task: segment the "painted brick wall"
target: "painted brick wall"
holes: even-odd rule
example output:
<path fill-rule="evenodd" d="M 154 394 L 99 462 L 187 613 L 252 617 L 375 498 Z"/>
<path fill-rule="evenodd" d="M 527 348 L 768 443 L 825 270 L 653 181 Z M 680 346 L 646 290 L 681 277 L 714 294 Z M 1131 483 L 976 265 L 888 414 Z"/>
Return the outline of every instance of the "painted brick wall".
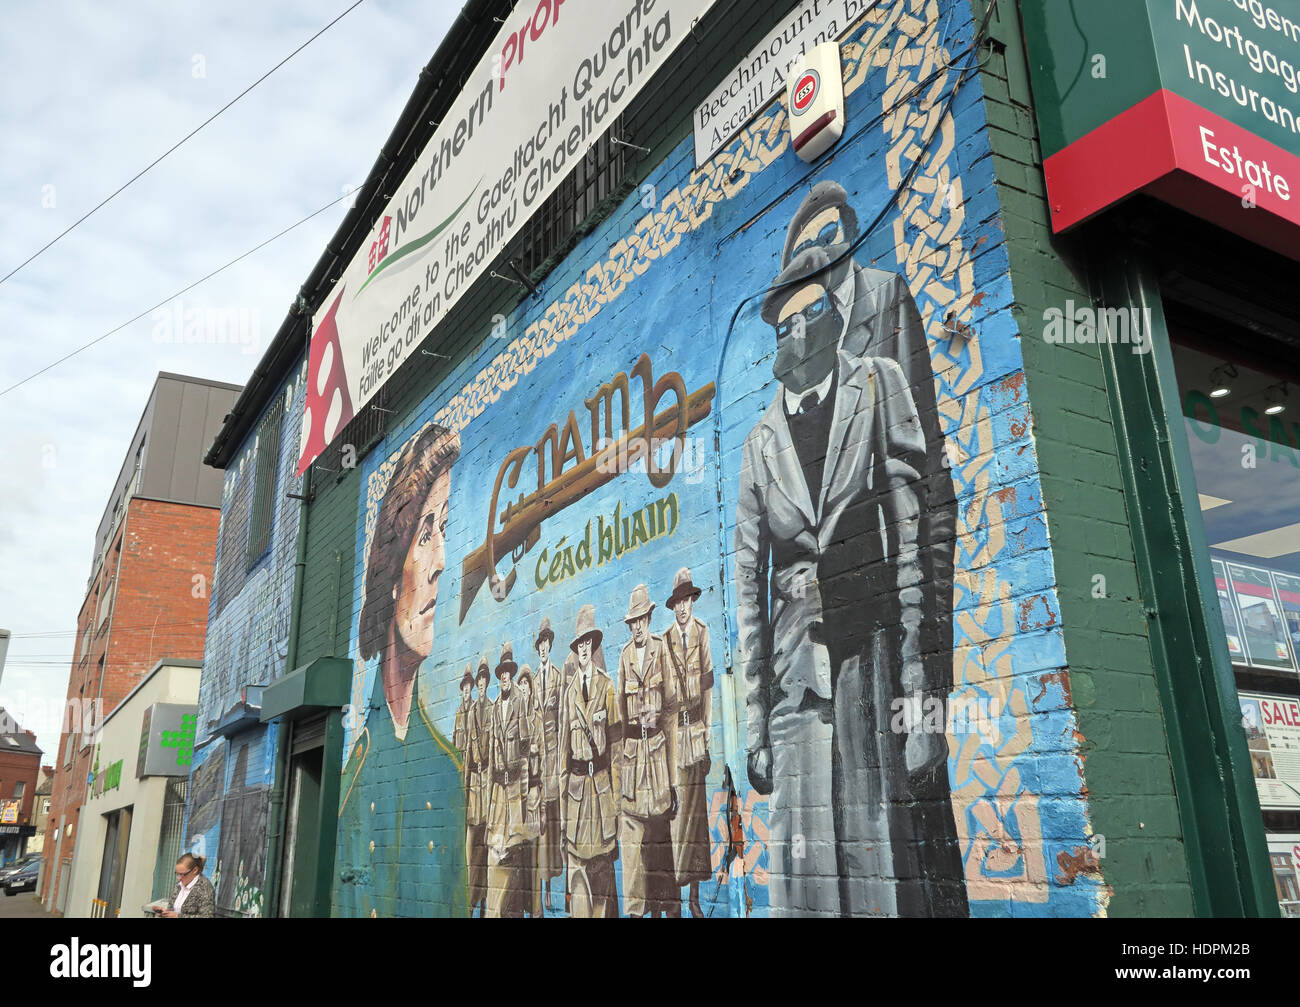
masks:
<path fill-rule="evenodd" d="M 741 298 L 769 287 L 779 269 L 786 229 L 816 181 L 839 182 L 863 225 L 883 209 L 883 224 L 854 255 L 858 263 L 899 274 L 919 313 L 929 351 L 934 395 L 957 500 L 951 682 L 941 691 L 949 712 L 941 797 L 887 796 L 926 823 L 916 833 L 932 842 L 947 831 L 960 853 L 956 878 L 921 874 L 937 888 L 955 880 L 972 915 L 1093 915 L 1105 912 L 1109 879 L 1087 853 L 1092 832 L 1082 732 L 1071 697 L 1058 591 L 1011 279 L 1012 263 L 990 139 L 996 115 L 973 76 L 944 113 L 974 29 L 967 3 L 911 0 L 873 11 L 843 50 L 850 134 L 834 156 L 811 172 L 792 156 L 780 102 L 703 170 L 695 172 L 687 119 L 665 127 L 640 189 L 622 202 L 546 279 L 538 297 L 507 311 L 505 340 L 490 337 L 492 304 L 448 329 L 450 362 L 439 371 L 418 358 L 392 381 L 390 434 L 352 471 L 324 474 L 311 513 L 301 641 L 303 656 L 348 655 L 356 667 L 343 776 L 334 912 L 340 915 L 421 915 L 462 912 L 474 901 L 466 861 L 462 744 L 455 739 L 461 668 L 484 654 L 491 668 L 507 640 L 520 663 L 538 661 L 532 643 L 541 616 L 552 619 L 560 657 L 582 604 L 593 604 L 605 637 L 604 662 L 617 686 L 628 596 L 639 581 L 651 588 L 653 633 L 668 630 L 664 604 L 678 567 L 688 564 L 704 592 L 695 611 L 709 629 L 716 678 L 705 794 L 710 869 L 700 897 L 713 916 L 845 912 L 862 880 L 882 897 L 875 912 L 941 911 L 953 904 L 892 902 L 916 876 L 901 860 L 877 869 L 812 872 L 774 862 L 771 842 L 783 807 L 750 780 L 752 690 L 745 681 L 737 596 L 745 561 L 734 552 L 743 442 L 776 397 L 771 330 L 751 304 L 728 340 L 727 323 Z M 498 558 L 502 578 L 518 562 L 512 593 L 498 603 L 485 584 L 470 601 L 463 560 L 483 540 L 493 482 L 509 449 L 534 443 L 573 409 L 583 441 L 589 421 L 583 399 L 647 354 L 656 377 L 676 371 L 689 393 L 715 385 L 707 414 L 669 485 L 651 488 L 642 473 L 624 472 L 565 513 L 547 517 L 530 552 Z M 431 422 L 456 433 L 460 451 L 451 473 L 433 649 L 418 671 L 406 739 L 397 737 L 388 704 L 362 625 L 367 565 L 403 451 Z M 677 525 L 626 557 L 553 581 L 538 575 L 538 560 L 583 539 L 586 523 L 634 511 L 676 493 Z M 922 164 L 901 207 L 890 207 L 891 191 L 917 157 Z M 838 836 L 814 832 L 791 860 L 818 857 Z M 508 499 L 536 488 L 531 458 Z M 629 906 L 627 857 L 617 870 L 619 906 Z M 563 882 L 551 883 L 547 911 L 564 914 Z M 811 875 L 796 905 L 789 900 L 790 877 Z M 896 663 L 873 664 L 872 683 L 899 674 Z M 746 46 L 737 44 L 717 59 L 728 66 Z M 632 413 L 638 415 L 640 383 L 633 377 Z M 877 776 L 897 780 L 899 767 L 889 763 Z M 879 736 L 901 732 L 879 721 Z"/>
<path fill-rule="evenodd" d="M 186 847 L 209 860 L 207 872 L 216 889 L 218 910 L 229 915 L 258 916 L 262 914 L 269 790 L 273 781 L 277 722 L 254 726 L 228 736 L 213 734 L 212 726 L 239 702 L 244 685 L 267 685 L 285 672 L 295 571 L 299 513 L 298 502 L 285 495 L 300 492 L 301 482 L 294 473 L 305 384 L 295 371 L 263 412 L 252 433 L 234 453 L 225 471 L 220 528 L 216 545 L 217 566 L 211 596 L 198 705 L 198 733 L 187 808 Z M 279 404 L 281 410 L 270 543 L 264 552 L 249 563 L 248 545 L 259 448 L 266 415 Z"/>
<path fill-rule="evenodd" d="M 1097 345 L 1046 343 L 1043 338 L 1045 311 L 1092 304 L 1086 264 L 1073 255 L 1070 242 L 1051 237 L 1042 166 L 1017 13 L 1012 5 L 1003 4 L 995 32 L 1000 45 L 985 65 L 981 78 L 989 116 L 989 138 L 1014 293 L 1012 306 L 1028 382 L 1016 395 L 1033 399 L 1035 440 L 1068 664 L 1060 673 L 1078 712 L 1094 828 L 1105 840 L 1103 870 L 1115 893 L 1108 910 L 1113 915 L 1167 916 L 1191 914 L 1192 903 L 1180 822 L 1137 577 L 1113 425 Z M 1068 876 L 1088 853 L 1081 850 L 1055 868 Z"/>

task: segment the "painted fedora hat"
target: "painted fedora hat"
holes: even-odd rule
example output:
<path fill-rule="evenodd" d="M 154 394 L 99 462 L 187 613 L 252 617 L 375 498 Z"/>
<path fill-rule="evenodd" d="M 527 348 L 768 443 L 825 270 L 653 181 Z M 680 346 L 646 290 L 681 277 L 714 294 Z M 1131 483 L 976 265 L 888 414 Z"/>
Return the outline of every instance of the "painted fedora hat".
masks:
<path fill-rule="evenodd" d="M 570 645 L 571 650 L 576 653 L 580 642 L 588 637 L 592 637 L 592 646 L 593 652 L 600 646 L 603 639 L 603 633 L 595 626 L 595 614 L 594 605 L 588 604 L 582 606 L 579 611 L 576 624 L 575 635 Z"/>
<path fill-rule="evenodd" d="M 630 597 L 628 611 L 623 620 L 628 623 L 649 615 L 655 607 L 655 603 L 651 602 L 648 587 L 644 584 L 638 584 L 633 590 Z"/>
<path fill-rule="evenodd" d="M 535 649 L 538 649 L 543 639 L 545 639 L 553 645 L 554 639 L 554 634 L 549 617 L 543 617 L 534 643 Z"/>
<path fill-rule="evenodd" d="M 513 656 L 512 642 L 506 642 L 502 644 L 500 660 L 496 666 L 495 673 L 498 678 L 504 675 L 509 675 L 514 676 L 518 667 Z"/>
<path fill-rule="evenodd" d="M 675 574 L 673 589 L 664 606 L 670 609 L 679 601 L 688 597 L 695 601 L 701 595 L 702 590 L 693 584 L 691 571 L 689 567 L 683 567 Z"/>

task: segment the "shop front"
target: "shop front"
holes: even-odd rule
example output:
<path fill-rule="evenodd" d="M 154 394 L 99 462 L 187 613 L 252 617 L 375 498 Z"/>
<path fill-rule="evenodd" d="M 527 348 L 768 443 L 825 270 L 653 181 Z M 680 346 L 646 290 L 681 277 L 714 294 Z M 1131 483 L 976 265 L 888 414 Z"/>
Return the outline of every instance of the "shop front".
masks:
<path fill-rule="evenodd" d="M 1200 4 L 1158 0 L 1082 3 L 1020 2 L 1054 246 L 1077 264 L 1100 323 L 1082 341 L 1097 343 L 1123 467 L 1130 520 L 1198 914 L 1296 915 L 1300 848 L 1300 555 L 1300 315 L 1294 298 L 1300 282 L 1300 217 L 1295 190 L 1300 178 L 1295 66 L 1300 62 L 1300 28 L 1281 8 L 1255 3 Z M 1124 326 L 1145 330 L 1143 340 L 1122 339 Z"/>
<path fill-rule="evenodd" d="M 143 917 L 145 904 L 169 897 L 175 881 L 173 866 L 182 849 L 183 813 L 192 758 L 196 704 L 201 661 L 161 661 L 106 719 L 98 738 L 92 763 L 94 775 L 79 819 L 81 838 L 73 858 L 69 895 L 63 914 L 69 917 Z"/>

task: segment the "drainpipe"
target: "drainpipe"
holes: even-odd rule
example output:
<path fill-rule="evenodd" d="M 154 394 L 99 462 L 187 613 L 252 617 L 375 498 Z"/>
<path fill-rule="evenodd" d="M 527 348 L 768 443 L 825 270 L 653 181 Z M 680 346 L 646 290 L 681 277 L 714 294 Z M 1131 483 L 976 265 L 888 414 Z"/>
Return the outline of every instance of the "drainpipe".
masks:
<path fill-rule="evenodd" d="M 290 722 L 282 717 L 276 728 L 275 770 L 268 806 L 268 855 L 264 888 L 266 899 L 263 916 L 278 917 L 284 832 L 283 818 L 288 761 L 286 752 L 290 735 Z M 293 671 L 297 665 L 299 631 L 303 596 L 308 522 L 307 517 L 308 503 L 312 496 L 312 476 L 313 466 L 309 466 L 303 479 L 299 501 L 298 526 L 288 644 L 285 665 L 285 673 Z"/>

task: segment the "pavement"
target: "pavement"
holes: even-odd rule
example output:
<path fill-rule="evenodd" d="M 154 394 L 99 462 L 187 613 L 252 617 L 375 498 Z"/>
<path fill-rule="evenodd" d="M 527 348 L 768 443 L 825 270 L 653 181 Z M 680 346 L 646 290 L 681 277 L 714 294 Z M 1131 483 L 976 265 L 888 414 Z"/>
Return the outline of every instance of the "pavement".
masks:
<path fill-rule="evenodd" d="M 55 918 L 54 914 L 46 912 L 43 905 L 34 892 L 23 892 L 11 896 L 0 894 L 0 919 L 8 918 L 14 919 Z"/>

